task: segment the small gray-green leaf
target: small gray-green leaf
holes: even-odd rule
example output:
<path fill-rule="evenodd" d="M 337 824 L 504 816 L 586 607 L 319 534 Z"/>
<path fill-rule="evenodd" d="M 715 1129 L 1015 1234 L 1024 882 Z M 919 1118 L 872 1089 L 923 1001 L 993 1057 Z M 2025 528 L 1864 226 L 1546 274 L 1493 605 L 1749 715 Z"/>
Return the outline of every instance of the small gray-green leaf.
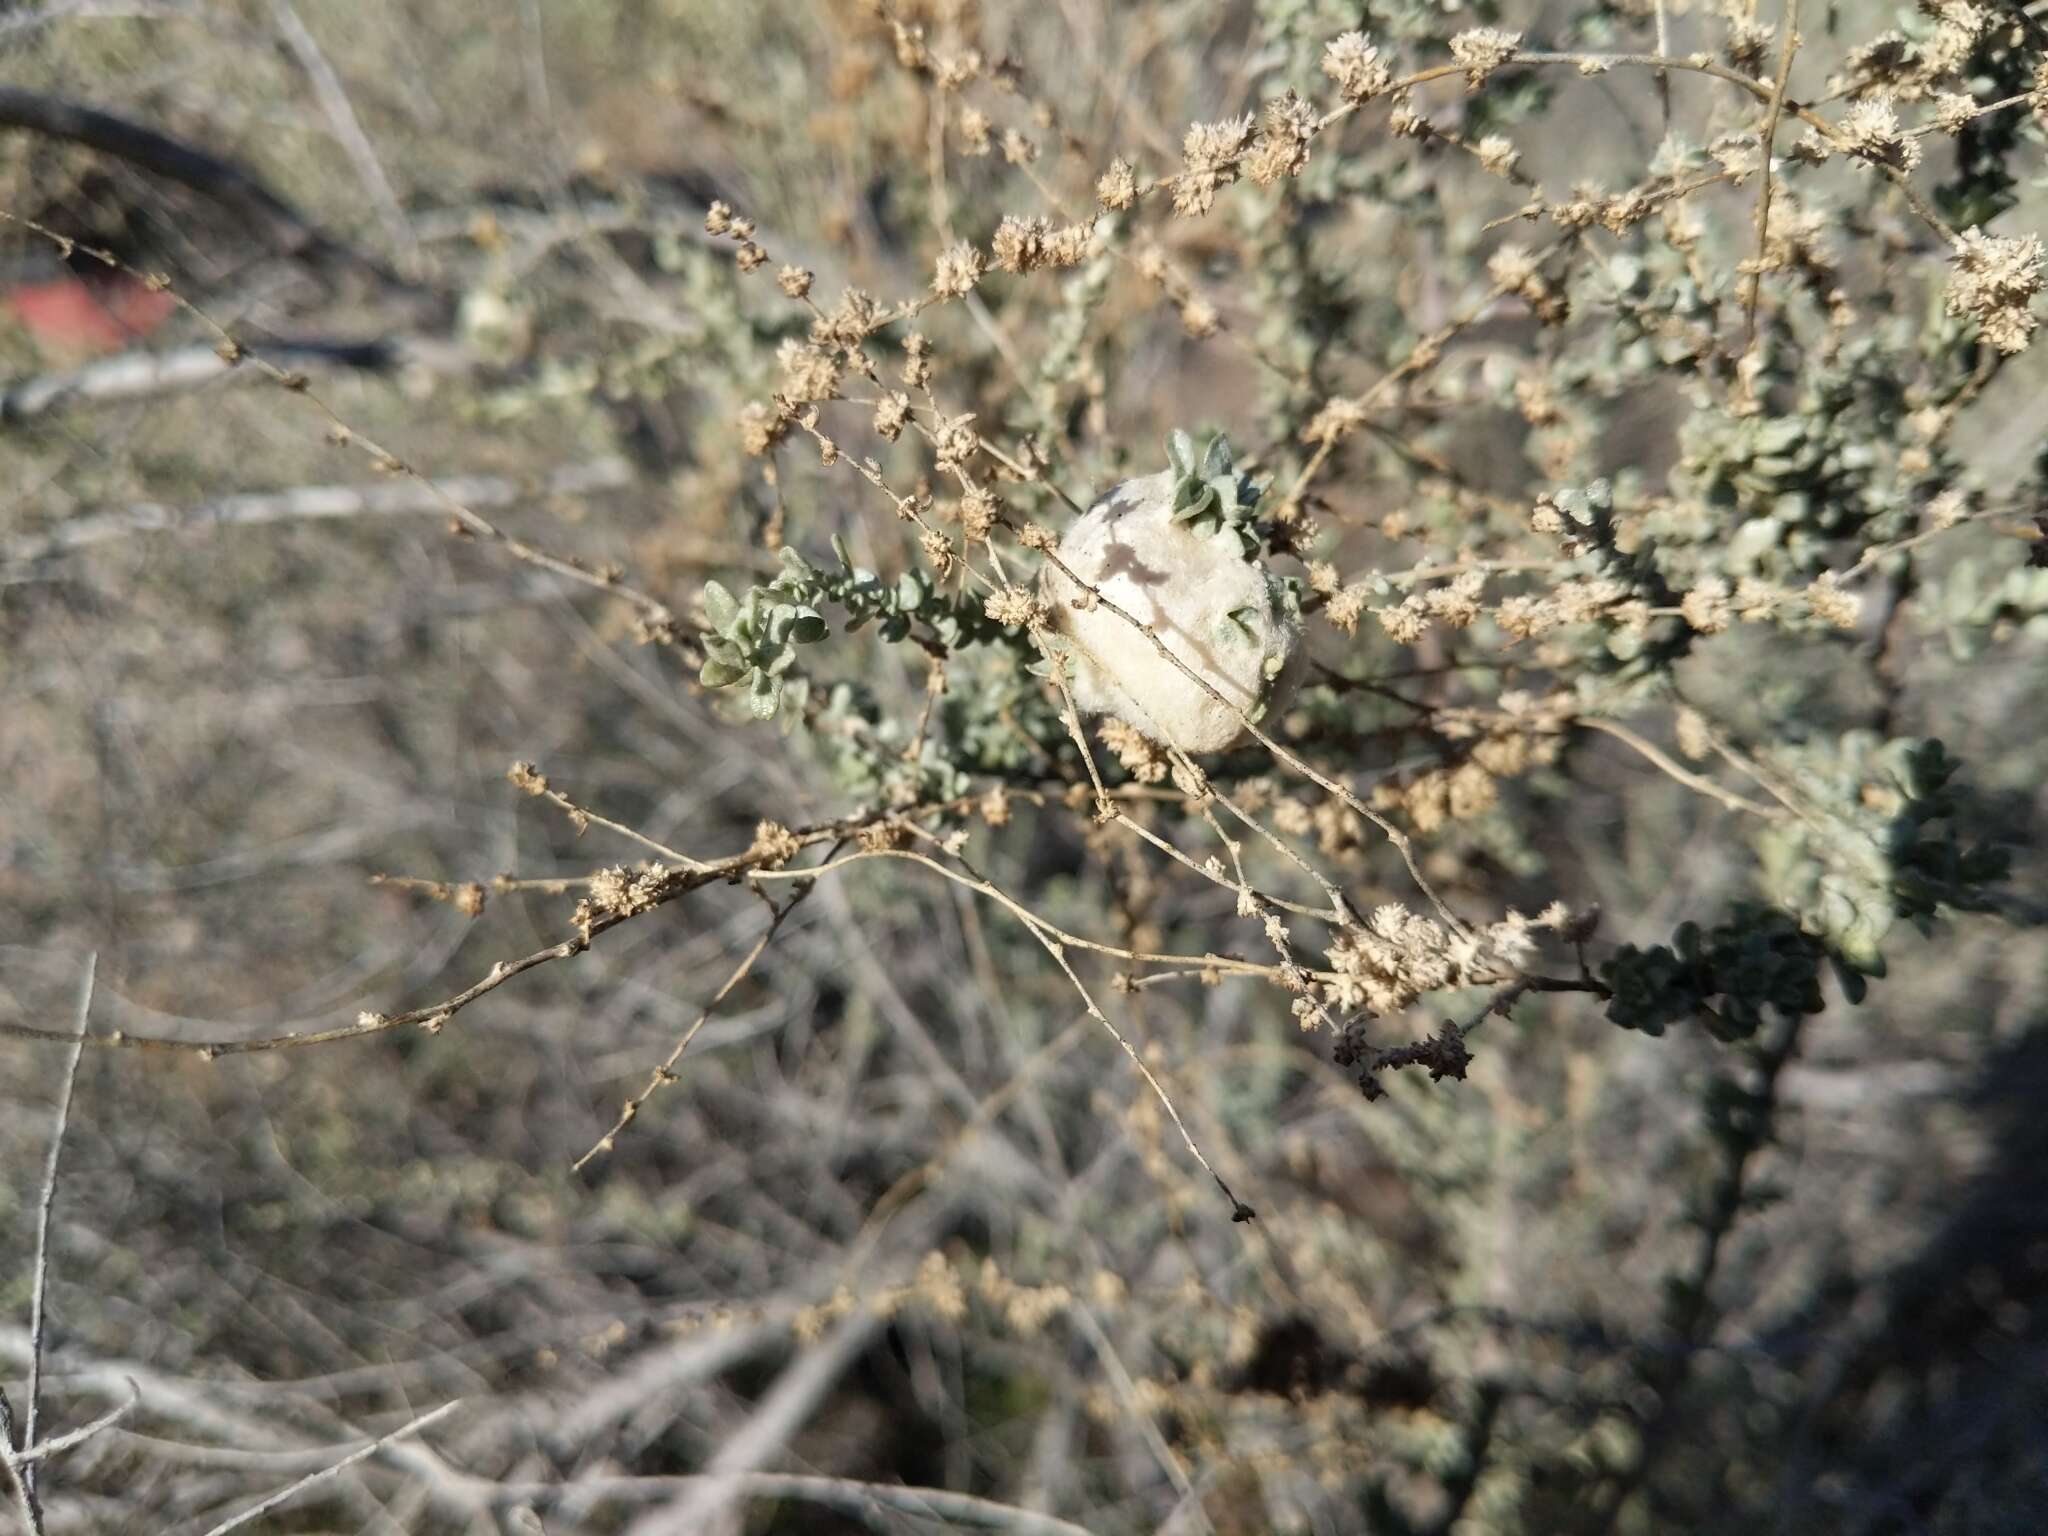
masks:
<path fill-rule="evenodd" d="M 719 582 L 712 580 L 706 582 L 703 591 L 704 605 L 707 617 L 713 629 L 723 632 L 730 629 L 740 613 L 739 605 L 730 592 Z"/>

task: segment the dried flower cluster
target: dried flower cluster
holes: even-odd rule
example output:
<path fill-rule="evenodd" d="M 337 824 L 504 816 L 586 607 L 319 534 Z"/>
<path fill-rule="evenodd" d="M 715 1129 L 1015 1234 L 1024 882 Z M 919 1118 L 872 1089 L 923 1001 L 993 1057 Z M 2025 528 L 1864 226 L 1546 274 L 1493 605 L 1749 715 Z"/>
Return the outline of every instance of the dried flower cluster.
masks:
<path fill-rule="evenodd" d="M 1344 99 L 1354 104 L 1363 104 L 1388 89 L 1392 81 L 1392 70 L 1362 32 L 1348 32 L 1328 43 L 1322 61 L 1322 69 L 1335 83 Z"/>
<path fill-rule="evenodd" d="M 2043 249 L 2041 236 L 1993 237 L 1974 229 L 1963 232 L 1957 241 L 1946 299 L 1948 313 L 1976 320 L 1985 339 L 2006 355 L 2025 350 L 2040 322 L 2031 305 L 2043 285 Z"/>
<path fill-rule="evenodd" d="M 1514 56 L 1521 43 L 1521 34 L 1493 28 L 1475 28 L 1459 33 L 1450 39 L 1450 49 L 1453 56 L 1465 69 L 1468 85 L 1475 90 Z"/>

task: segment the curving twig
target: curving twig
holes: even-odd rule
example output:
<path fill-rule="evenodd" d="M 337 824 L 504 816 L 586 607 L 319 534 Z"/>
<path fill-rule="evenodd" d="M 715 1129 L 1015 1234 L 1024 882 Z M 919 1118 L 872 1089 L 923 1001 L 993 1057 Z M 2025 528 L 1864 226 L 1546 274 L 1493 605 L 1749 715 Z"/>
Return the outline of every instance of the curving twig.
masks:
<path fill-rule="evenodd" d="M 461 1405 L 461 1399 L 455 1399 L 413 1419 L 406 1424 L 371 1442 L 334 1464 L 308 1475 L 211 1528 L 205 1536 L 223 1536 L 289 1501 L 305 1490 L 337 1476 L 349 1467 L 370 1457 L 393 1443 L 410 1437 L 445 1417 Z"/>
<path fill-rule="evenodd" d="M 410 262 L 417 259 L 418 243 L 395 192 L 356 113 L 337 71 L 289 0 L 272 0 L 272 13 L 285 44 L 304 71 L 339 143 L 347 154 L 373 203 L 393 245 Z"/>
<path fill-rule="evenodd" d="M 771 920 L 762 934 L 683 1033 L 666 1057 L 652 1070 L 647 1084 L 624 1104 L 616 1121 L 571 1167 L 578 1172 L 598 1156 L 613 1151 L 618 1138 L 637 1117 L 643 1105 L 659 1089 L 677 1081 L 675 1066 L 714 1011 L 752 970 L 794 908 L 799 905 L 814 887 L 800 886 L 790 900 L 777 909 L 770 902 Z"/>
<path fill-rule="evenodd" d="M 1592 716 L 1580 716 L 1577 723 L 1621 741 L 1676 781 L 1729 807 L 1773 821 L 1784 819 L 1784 811 L 1754 801 L 1691 771 L 1633 730 L 1617 722 Z"/>
<path fill-rule="evenodd" d="M 675 646 L 688 657 L 695 651 L 694 630 L 658 598 L 624 581 L 622 571 L 610 565 L 595 567 L 571 557 L 555 555 L 509 533 L 460 500 L 434 489 L 436 483 L 404 458 L 350 426 L 327 400 L 310 388 L 306 374 L 278 366 L 230 332 L 226 326 L 177 291 L 165 277 L 139 273 L 109 250 L 82 243 L 36 220 L 0 208 L 0 221 L 34 232 L 68 254 L 78 251 L 111 269 L 136 276 L 155 289 L 169 293 L 176 304 L 219 339 L 218 356 L 230 366 L 245 362 L 275 385 L 305 400 L 329 423 L 329 441 L 364 452 L 381 471 L 427 487 L 452 518 L 451 532 L 479 539 L 521 562 L 610 594 L 635 609 L 641 641 Z"/>
<path fill-rule="evenodd" d="M 30 1357 L 24 1425 L 20 1450 L 25 1454 L 37 1446 L 41 1407 L 42 1365 L 47 1317 L 46 1295 L 49 1260 L 50 1222 L 61 1171 L 61 1159 L 93 997 L 97 960 L 97 953 L 88 956 L 80 988 L 73 1042 L 66 1066 L 38 1204 L 36 1245 L 33 1263 L 30 1320 Z M 37 1497 L 38 1466 L 28 1461 L 21 1475 L 26 1500 L 33 1506 Z"/>
<path fill-rule="evenodd" d="M 1775 135 L 1786 100 L 1786 90 L 1793 58 L 1800 40 L 1797 31 L 1799 0 L 1786 0 L 1783 45 L 1760 143 L 1761 188 L 1755 222 L 1756 238 L 1755 270 L 1751 275 L 1745 294 L 1745 345 L 1753 344 L 1766 255 L 1770 210 L 1774 187 L 1771 163 Z"/>
<path fill-rule="evenodd" d="M 116 1424 L 140 1403 L 140 1388 L 131 1376 L 127 1380 L 128 1395 L 111 1409 L 78 1429 L 28 1447 L 17 1453 L 14 1458 L 17 1464 L 24 1466 L 41 1461 L 53 1459 L 89 1441 Z"/>

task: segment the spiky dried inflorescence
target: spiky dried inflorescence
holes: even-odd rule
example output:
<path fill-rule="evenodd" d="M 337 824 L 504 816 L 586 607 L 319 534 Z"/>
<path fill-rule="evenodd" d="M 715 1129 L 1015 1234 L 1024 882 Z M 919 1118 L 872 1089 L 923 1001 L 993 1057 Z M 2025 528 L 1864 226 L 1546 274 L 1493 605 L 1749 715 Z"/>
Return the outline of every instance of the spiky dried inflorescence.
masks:
<path fill-rule="evenodd" d="M 985 270 L 985 261 L 979 249 L 971 242 L 962 240 L 949 246 L 939 255 L 931 285 L 932 293 L 941 298 L 963 297 L 972 292 Z"/>
<path fill-rule="evenodd" d="M 1094 246 L 1095 232 L 1092 222 L 1055 227 L 1043 216 L 1028 217 L 1004 216 L 991 242 L 996 265 L 1006 273 L 1020 274 L 1047 267 L 1054 268 L 1072 267 L 1084 259 Z"/>
<path fill-rule="evenodd" d="M 1948 313 L 1978 320 L 1984 338 L 2002 353 L 2015 354 L 2025 349 L 2040 321 L 2031 309 L 2031 301 L 2043 286 L 2043 245 L 2039 236 L 2009 237 L 1986 236 L 1980 228 L 1965 231 L 1957 241 L 1946 299 Z"/>
<path fill-rule="evenodd" d="M 738 424 L 743 449 L 749 456 L 762 457 L 772 451 L 786 435 L 790 425 L 790 419 L 762 402 L 754 401 L 746 404 L 739 413 Z"/>
<path fill-rule="evenodd" d="M 1746 19 L 1739 18 L 1730 22 L 1728 35 L 1723 45 L 1723 55 L 1732 68 L 1747 74 L 1756 75 L 1761 73 L 1775 37 L 1775 28 Z"/>
<path fill-rule="evenodd" d="M 1934 121 L 1944 133 L 1953 134 L 1961 131 L 1977 115 L 1978 103 L 1974 97 L 1965 92 L 1944 92 L 1936 95 L 1933 100 Z"/>
<path fill-rule="evenodd" d="M 1328 986 L 1333 1004 L 1347 1010 L 1363 1008 L 1381 1015 L 1398 1012 L 1423 993 L 1449 987 L 1458 976 L 1458 968 L 1448 951 L 1449 935 L 1434 921 L 1418 916 L 1396 902 L 1377 907 L 1365 924 L 1347 932 L 1328 950 L 1328 962 L 1337 979 Z"/>
<path fill-rule="evenodd" d="M 1490 173 L 1511 178 L 1518 167 L 1520 152 L 1506 136 L 1495 134 L 1480 139 L 1473 147 L 1473 152 L 1483 168 Z"/>
<path fill-rule="evenodd" d="M 1173 183 L 1174 212 L 1188 218 L 1208 213 L 1213 206 L 1218 189 L 1236 179 L 1240 160 L 1251 141 L 1254 118 L 1248 113 L 1241 118 L 1227 119 L 1211 124 L 1192 124 L 1187 131 L 1183 145 L 1184 169 Z"/>
<path fill-rule="evenodd" d="M 1363 32 L 1353 31 L 1341 35 L 1326 46 L 1322 62 L 1323 72 L 1331 78 L 1347 101 L 1361 104 L 1386 90 L 1392 82 L 1392 72 Z"/>
<path fill-rule="evenodd" d="M 762 868 L 777 868 L 784 865 L 801 851 L 802 842 L 790 829 L 772 820 L 764 819 L 757 824 L 750 852 L 758 857 Z"/>
<path fill-rule="evenodd" d="M 1919 165 L 1923 152 L 1919 141 L 1904 132 L 1889 97 L 1873 96 L 1859 101 L 1844 115 L 1840 130 L 1843 141 L 1852 152 L 1877 163 L 1908 171 Z"/>
<path fill-rule="evenodd" d="M 1138 783 L 1149 785 L 1163 783 L 1168 777 L 1172 767 L 1160 746 L 1141 731 L 1116 718 L 1104 720 L 1098 730 L 1099 739 L 1117 758 L 1120 766 Z"/>
<path fill-rule="evenodd" d="M 1856 627 L 1861 611 L 1860 601 L 1854 593 L 1844 590 L 1834 572 L 1822 572 L 1802 595 L 1813 614 L 1836 629 L 1851 630 Z"/>
<path fill-rule="evenodd" d="M 1919 47 L 1902 33 L 1889 29 L 1848 52 L 1839 70 L 1830 76 L 1829 90 L 1856 97 L 1915 93 L 1926 73 L 1927 61 Z"/>
<path fill-rule="evenodd" d="M 991 620 L 1007 626 L 1032 626 L 1042 621 L 1043 604 L 1026 589 L 1014 587 L 1001 588 L 986 601 L 985 610 Z"/>
<path fill-rule="evenodd" d="M 1454 58 L 1464 67 L 1469 86 L 1476 89 L 1492 74 L 1511 60 L 1521 43 L 1522 33 L 1482 27 L 1470 29 L 1453 37 L 1449 44 Z"/>
<path fill-rule="evenodd" d="M 802 404 L 834 399 L 839 391 L 841 367 L 838 357 L 832 352 L 791 337 L 784 340 L 778 349 L 777 359 L 782 371 L 782 396 L 791 403 Z"/>
<path fill-rule="evenodd" d="M 1379 1015 L 1396 1014 L 1427 993 L 1513 973 L 1534 954 L 1536 930 L 1563 930 L 1572 920 L 1568 910 L 1555 902 L 1534 918 L 1510 909 L 1501 920 L 1477 931 L 1454 931 L 1397 903 L 1385 903 L 1374 909 L 1362 924 L 1345 930 L 1329 948 L 1327 958 L 1335 978 L 1323 985 L 1334 1007 Z"/>
<path fill-rule="evenodd" d="M 1309 148 L 1319 125 L 1314 109 L 1291 90 L 1266 105 L 1261 132 L 1247 160 L 1246 169 L 1253 181 L 1262 186 L 1271 184 L 1283 178 L 1301 175 L 1308 165 Z"/>
<path fill-rule="evenodd" d="M 1106 210 L 1117 212 L 1128 210 L 1136 204 L 1141 193 L 1134 168 L 1128 160 L 1119 155 L 1099 178 L 1096 187 L 1097 199 Z"/>
<path fill-rule="evenodd" d="M 577 905 L 572 915 L 572 923 L 588 940 L 594 927 L 601 922 L 635 916 L 656 906 L 667 892 L 669 871 L 659 864 L 647 864 L 631 871 L 620 865 L 599 869 L 590 877 L 586 896 Z"/>
<path fill-rule="evenodd" d="M 992 123 L 985 113 L 971 106 L 965 106 L 961 111 L 959 124 L 965 150 L 970 156 L 983 157 L 990 155 L 993 148 Z"/>

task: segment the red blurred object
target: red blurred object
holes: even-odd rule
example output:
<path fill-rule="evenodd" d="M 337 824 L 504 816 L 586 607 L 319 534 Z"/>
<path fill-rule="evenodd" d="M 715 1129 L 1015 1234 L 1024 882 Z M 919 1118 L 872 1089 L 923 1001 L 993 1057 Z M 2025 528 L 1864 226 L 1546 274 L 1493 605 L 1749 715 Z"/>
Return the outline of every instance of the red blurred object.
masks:
<path fill-rule="evenodd" d="M 157 329 L 170 315 L 176 304 L 169 293 L 150 289 L 145 283 L 122 272 L 89 279 L 73 274 L 42 281 L 18 283 L 5 290 L 4 307 L 23 325 L 46 356 L 97 355 L 127 347 Z"/>

